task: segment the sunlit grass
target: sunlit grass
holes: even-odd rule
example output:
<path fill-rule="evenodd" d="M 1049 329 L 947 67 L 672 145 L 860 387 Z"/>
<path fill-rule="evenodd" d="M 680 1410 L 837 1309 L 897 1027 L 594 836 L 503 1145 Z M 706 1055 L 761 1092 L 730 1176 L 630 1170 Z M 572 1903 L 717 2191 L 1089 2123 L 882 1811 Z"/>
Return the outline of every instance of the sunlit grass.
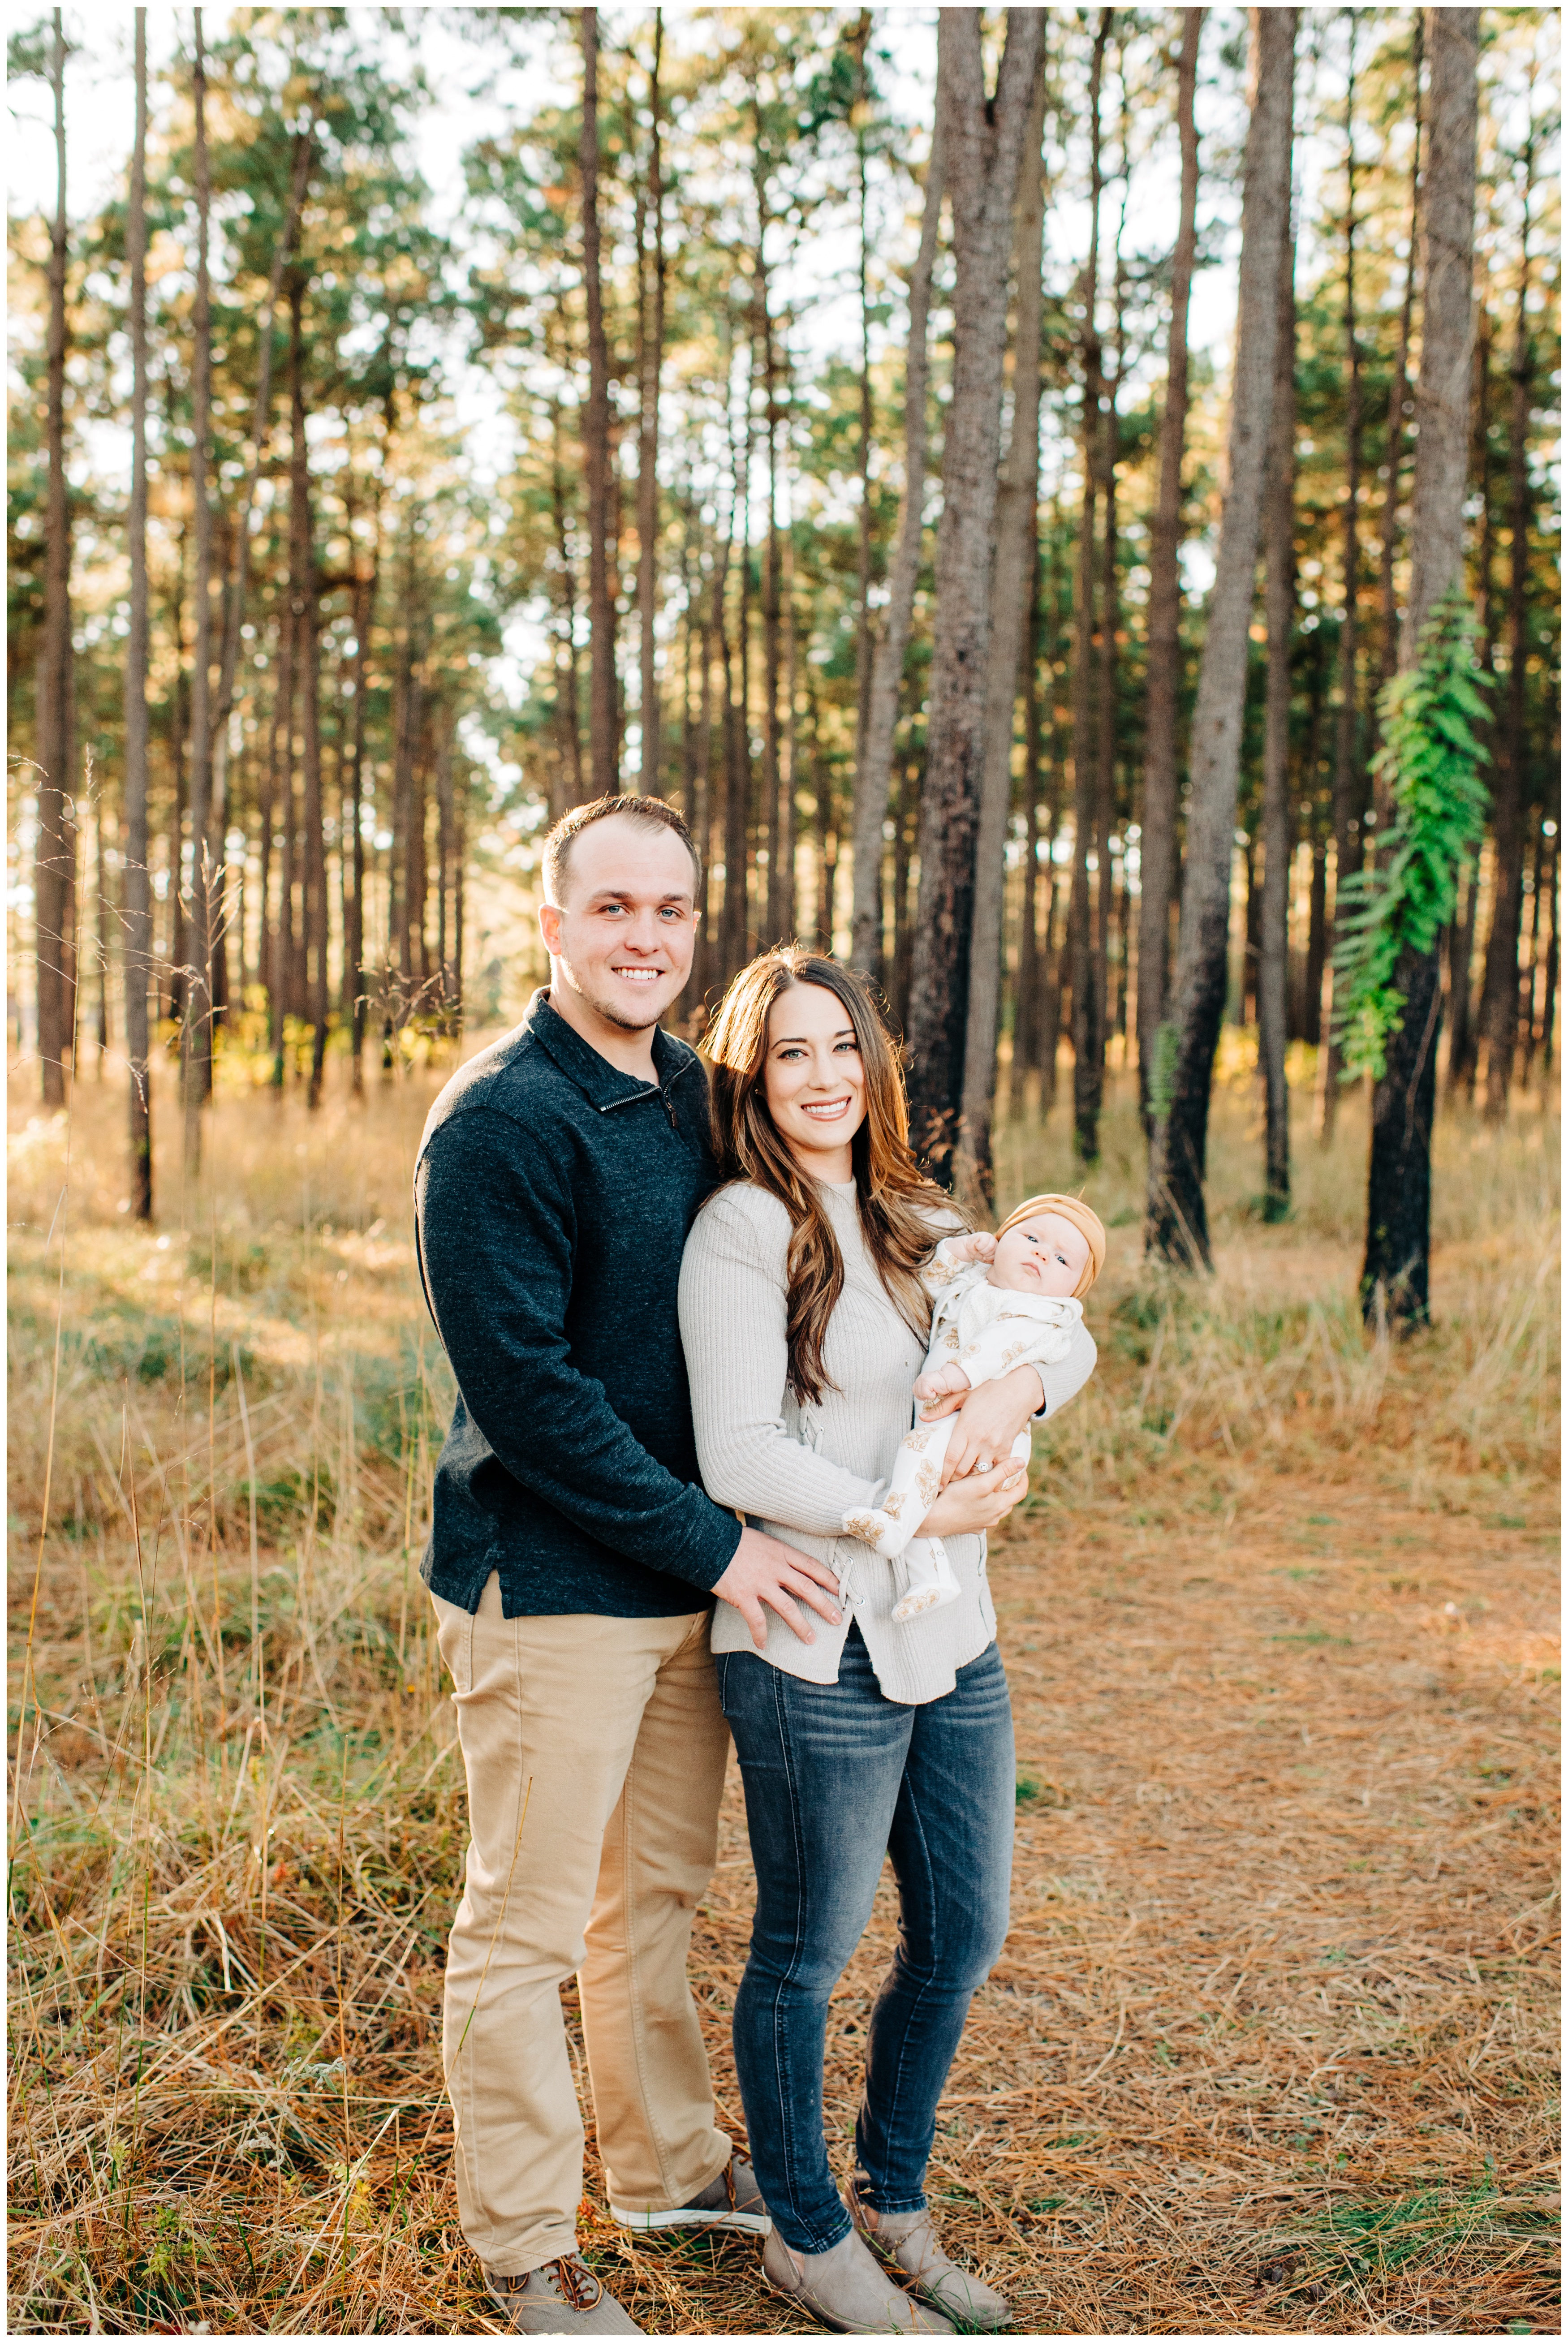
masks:
<path fill-rule="evenodd" d="M 15 1107 L 11 1148 L 12 2320 L 30 2330 L 476 2330 L 473 2268 L 455 2235 L 436 2033 L 442 1958 L 464 1839 L 461 1779 L 418 1568 L 432 1458 L 450 1403 L 450 1379 L 424 1314 L 412 1249 L 411 1172 L 440 1065 L 401 1068 L 356 1106 L 334 1088 L 318 1116 L 231 1066 L 210 1119 L 203 1178 L 183 1182 L 172 1081 L 160 1066 L 157 1226 L 141 1230 L 124 1214 L 123 1096 L 84 1078 L 69 1121 Z M 1369 1338 L 1355 1312 L 1365 1109 L 1349 1101 L 1332 1149 L 1315 1145 L 1299 1093 L 1295 1214 L 1277 1227 L 1256 1217 L 1262 1138 L 1245 1072 L 1216 1098 L 1211 1164 L 1215 1275 L 1179 1278 L 1141 1261 L 1142 1149 L 1128 1086 L 1113 1084 L 1102 1162 L 1085 1175 L 1070 1156 L 1065 1068 L 1054 1116 L 1000 1134 L 998 1203 L 1038 1186 L 1083 1187 L 1112 1229 L 1111 1261 L 1088 1306 L 1102 1367 L 1071 1414 L 1042 1432 L 1028 1517 L 1011 1525 L 996 1562 L 1111 1533 L 1223 1549 L 1277 1486 L 1332 1490 L 1335 1516 L 1373 1506 L 1543 1532 L 1554 1516 L 1557 1126 L 1532 1103 L 1501 1132 L 1448 1116 L 1438 1132 L 1433 1331 L 1399 1346 Z M 1454 2224 L 1443 2198 L 1329 2227 L 1291 2266 L 1326 2284 L 1400 2269 L 1406 2234 L 1442 2235 L 1445 2267 L 1491 2223 Z M 586 2241 L 655 2327 L 710 2327 L 740 2264 L 628 2250 L 591 2220 Z M 1047 1829 L 1075 1805 L 1069 1750 L 1020 1766 L 1020 1832 Z M 1273 1625 L 1270 1666 L 1333 1662 L 1349 1630 L 1313 1609 Z M 738 1913 L 704 1986 L 722 2013 L 744 1920 Z M 1277 2326 L 1314 2322 L 1298 2287 L 1283 2281 Z M 1026 2162 L 1065 2131 L 1047 2107 L 1037 2149 L 1017 2134 Z M 777 2311 L 748 2290 L 748 2330 L 766 2330 Z M 990 2196 L 964 2196 L 983 2226 Z"/>

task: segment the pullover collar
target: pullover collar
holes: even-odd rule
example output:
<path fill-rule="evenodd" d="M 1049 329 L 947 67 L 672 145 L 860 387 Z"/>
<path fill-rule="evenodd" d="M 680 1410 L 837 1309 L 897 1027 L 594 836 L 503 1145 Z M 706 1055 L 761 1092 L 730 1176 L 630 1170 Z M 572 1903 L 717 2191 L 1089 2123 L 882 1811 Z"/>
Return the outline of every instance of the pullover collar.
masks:
<path fill-rule="evenodd" d="M 653 1053 L 657 1080 L 654 1085 L 621 1072 L 580 1036 L 552 1006 L 546 987 L 534 993 L 521 1023 L 601 1115 L 644 1097 L 662 1096 L 697 1060 L 690 1047 L 656 1026 L 654 1033 Z"/>

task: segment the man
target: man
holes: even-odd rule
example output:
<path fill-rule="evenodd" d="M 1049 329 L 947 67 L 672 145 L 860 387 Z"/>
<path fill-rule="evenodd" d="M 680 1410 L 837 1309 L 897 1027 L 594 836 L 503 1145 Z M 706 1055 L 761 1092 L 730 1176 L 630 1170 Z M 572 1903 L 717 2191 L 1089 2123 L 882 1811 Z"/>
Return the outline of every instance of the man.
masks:
<path fill-rule="evenodd" d="M 676 1311 L 679 1264 L 692 1217 L 714 1182 L 702 1063 L 656 1023 L 687 982 L 696 935 L 697 854 L 680 817 L 656 799 L 614 796 L 576 809 L 545 840 L 541 925 L 552 971 L 520 1026 L 463 1067 L 432 1107 L 414 1177 L 419 1256 L 426 1297 L 458 1384 L 459 1398 L 436 1475 L 424 1569 L 453 1689 L 469 1795 L 471 1842 L 445 1978 L 443 2060 L 454 2114 L 460 2217 L 494 2296 L 518 2332 L 638 2332 L 576 2254 L 583 2140 L 558 1987 L 577 1972 L 598 2137 L 613 2216 L 634 2227 L 737 2227 L 765 2234 L 770 2225 L 749 2167 L 715 2124 L 708 2067 L 685 1973 L 691 1920 L 712 1872 L 728 1738 L 707 1642 L 713 1596 L 735 1604 L 762 1646 L 767 1604 L 812 1640 L 801 1605 L 836 1623 L 830 1572 L 714 1506 L 700 1487 Z"/>

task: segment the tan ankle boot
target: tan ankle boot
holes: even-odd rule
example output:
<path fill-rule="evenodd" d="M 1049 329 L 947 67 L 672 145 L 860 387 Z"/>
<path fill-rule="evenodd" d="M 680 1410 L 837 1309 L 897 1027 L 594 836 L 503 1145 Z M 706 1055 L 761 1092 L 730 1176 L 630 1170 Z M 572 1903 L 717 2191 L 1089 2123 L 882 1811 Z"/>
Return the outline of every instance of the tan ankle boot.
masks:
<path fill-rule="evenodd" d="M 924 2307 L 884 2275 L 859 2235 L 853 2231 L 824 2254 L 799 2253 L 786 2245 L 774 2226 L 762 2252 L 764 2274 L 769 2287 L 833 2330 L 860 2336 L 884 2334 L 950 2334 L 954 2330 L 946 2318 Z"/>
<path fill-rule="evenodd" d="M 1011 2323 L 1012 2307 L 1005 2298 L 951 2260 L 940 2245 L 929 2210 L 900 2215 L 880 2214 L 862 2199 L 859 2190 L 866 2182 L 859 2172 L 850 2183 L 847 2201 L 854 2225 L 880 2262 L 907 2279 L 914 2294 L 949 2317 L 960 2331 L 993 2332 Z"/>

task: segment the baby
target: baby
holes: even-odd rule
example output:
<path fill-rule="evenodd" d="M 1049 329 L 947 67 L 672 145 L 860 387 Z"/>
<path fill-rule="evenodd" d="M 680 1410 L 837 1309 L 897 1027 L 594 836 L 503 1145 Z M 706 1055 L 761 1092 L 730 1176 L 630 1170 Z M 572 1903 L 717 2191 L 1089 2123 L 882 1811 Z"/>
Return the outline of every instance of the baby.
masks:
<path fill-rule="evenodd" d="M 934 1306 L 925 1371 L 914 1383 L 914 1396 L 924 1404 L 1000 1377 L 1022 1364 L 1054 1364 L 1065 1356 L 1087 1293 L 1104 1263 L 1106 1236 L 1098 1216 L 1076 1197 L 1041 1194 L 1018 1206 L 994 1237 L 984 1232 L 943 1239 L 921 1276 Z M 961 1590 L 940 1539 L 918 1536 L 919 1526 L 940 1492 L 942 1466 L 957 1417 L 956 1412 L 933 1423 L 918 1421 L 902 1441 L 881 1509 L 845 1513 L 843 1529 L 894 1563 L 900 1593 L 891 1616 L 901 1624 L 957 1598 Z M 1012 1446 L 1014 1458 L 1028 1460 L 1032 1437 L 1026 1428 Z"/>

